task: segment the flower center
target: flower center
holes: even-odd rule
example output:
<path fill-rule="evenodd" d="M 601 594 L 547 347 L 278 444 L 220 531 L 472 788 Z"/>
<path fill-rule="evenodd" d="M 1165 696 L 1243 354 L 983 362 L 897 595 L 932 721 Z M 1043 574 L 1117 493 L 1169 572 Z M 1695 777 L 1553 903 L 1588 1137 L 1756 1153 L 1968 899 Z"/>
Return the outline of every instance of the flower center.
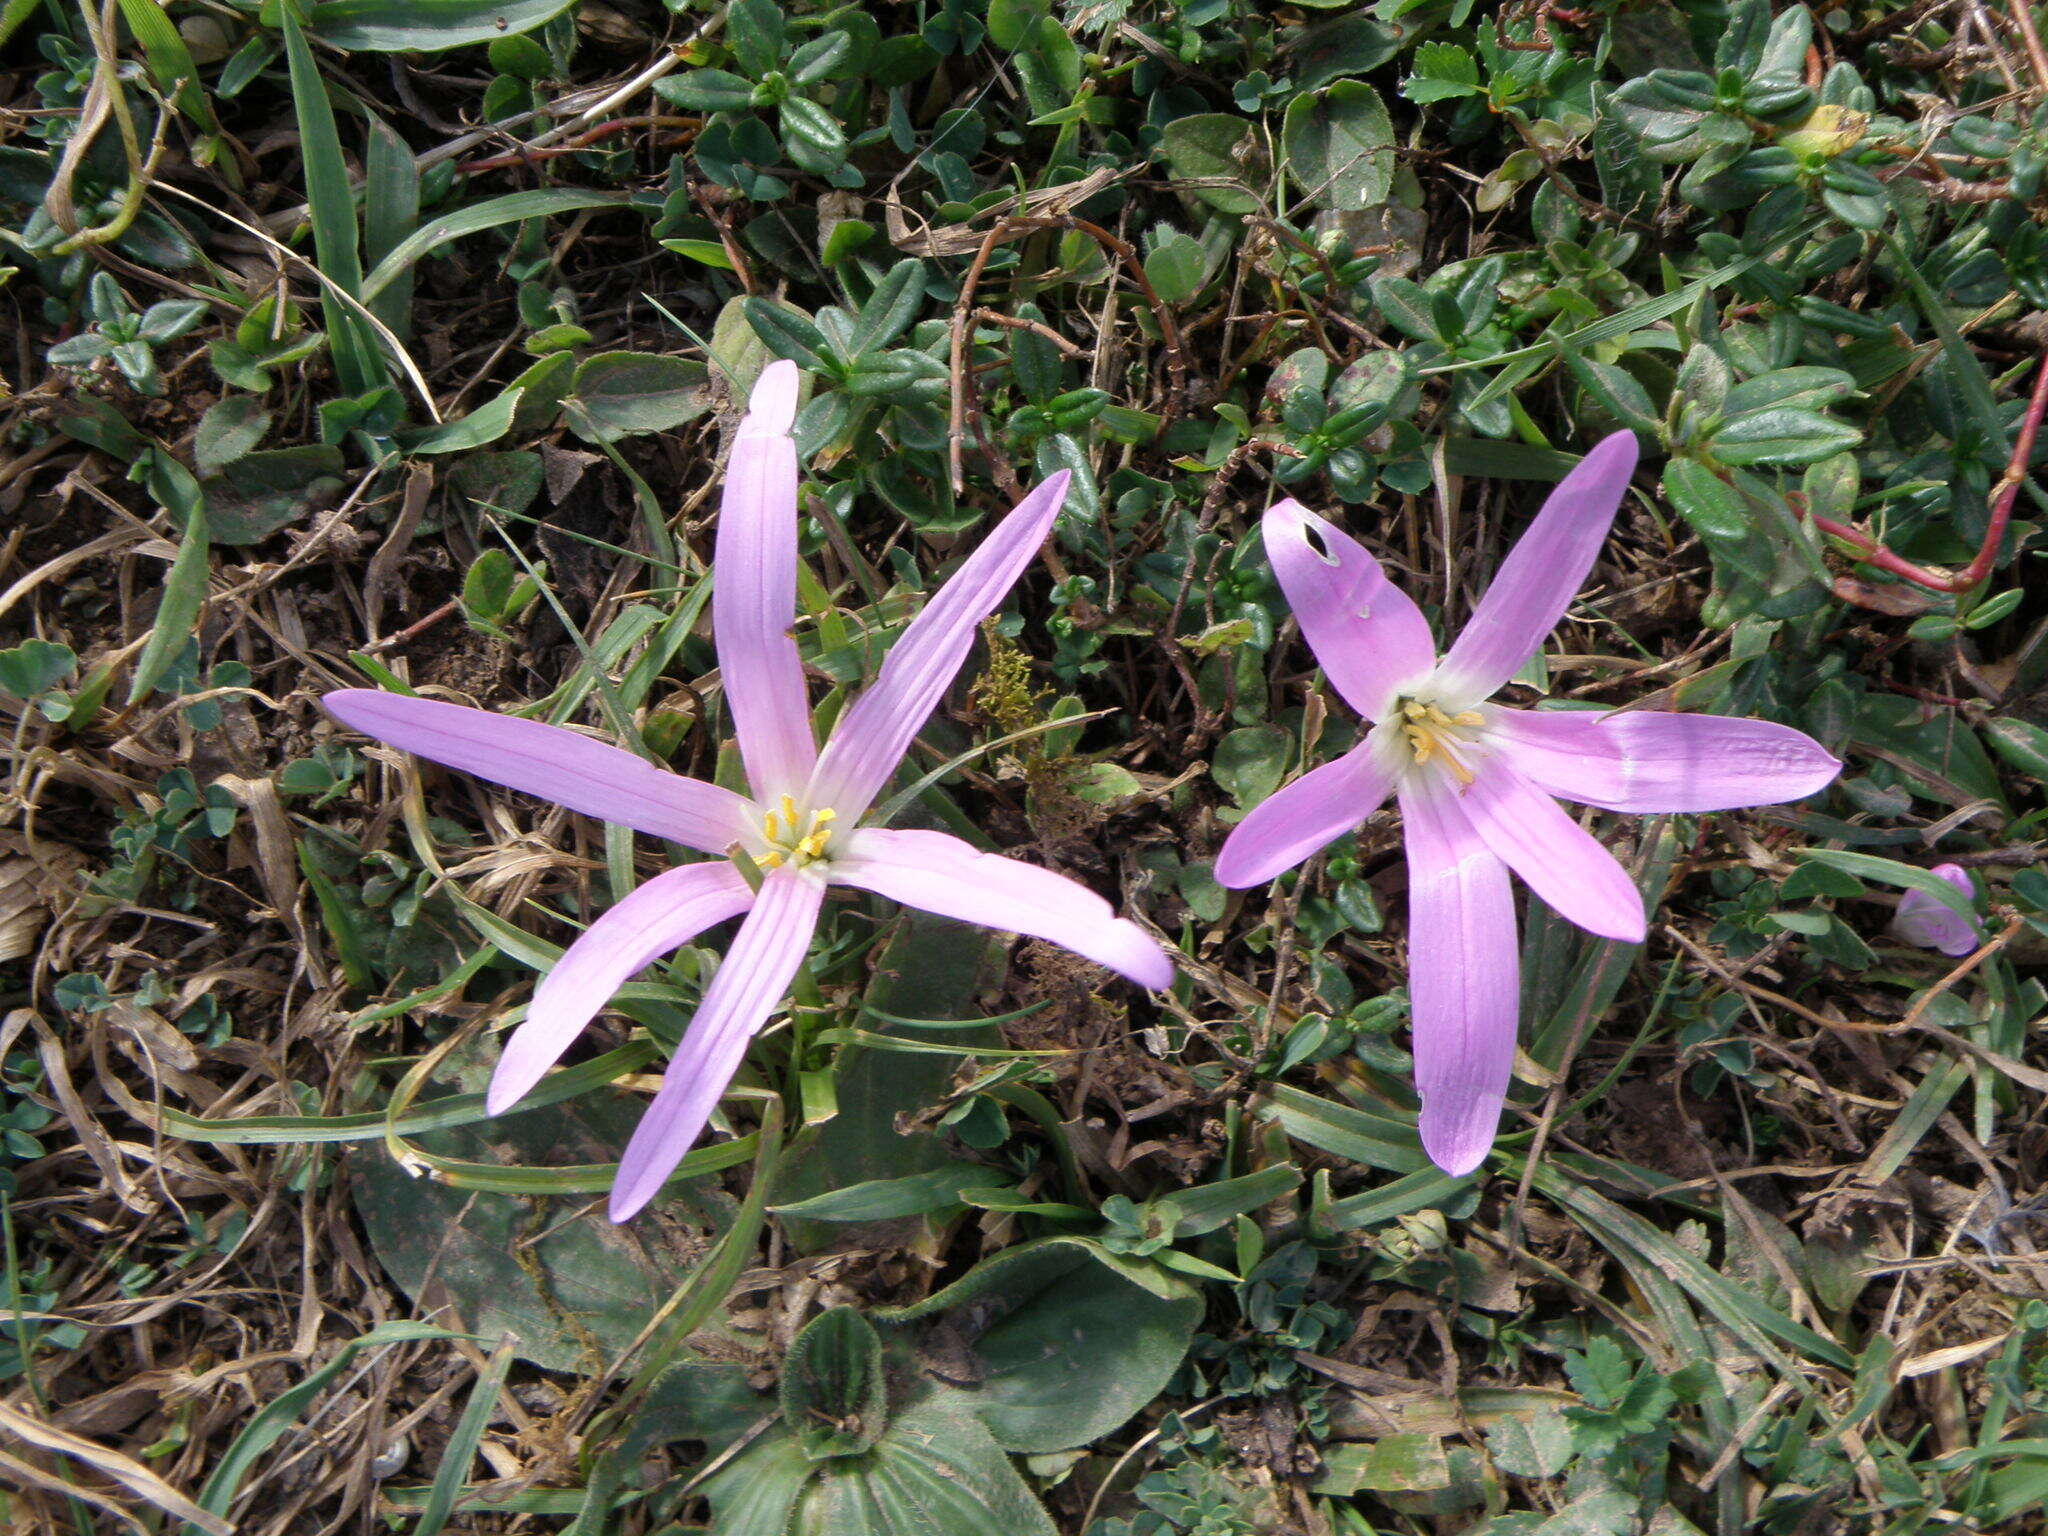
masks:
<path fill-rule="evenodd" d="M 769 851 L 755 861 L 764 871 L 786 863 L 798 869 L 825 858 L 837 812 L 829 807 L 800 811 L 791 795 L 781 796 L 780 810 L 770 810 L 764 815 L 762 829 Z"/>
<path fill-rule="evenodd" d="M 1437 758 L 1464 785 L 1474 782 L 1474 774 L 1459 755 L 1474 746 L 1474 733 L 1485 724 L 1485 716 L 1476 710 L 1465 710 L 1454 715 L 1446 713 L 1440 706 L 1411 699 L 1400 700 L 1397 718 L 1415 762 L 1419 767 Z"/>

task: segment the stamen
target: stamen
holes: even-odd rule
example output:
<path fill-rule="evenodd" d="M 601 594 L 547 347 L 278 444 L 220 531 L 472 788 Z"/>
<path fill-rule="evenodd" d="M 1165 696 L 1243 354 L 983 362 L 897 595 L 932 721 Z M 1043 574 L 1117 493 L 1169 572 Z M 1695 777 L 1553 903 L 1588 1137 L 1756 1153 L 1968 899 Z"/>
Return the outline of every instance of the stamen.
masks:
<path fill-rule="evenodd" d="M 792 795 L 782 795 L 780 799 L 781 809 L 766 811 L 762 817 L 763 837 L 770 850 L 755 863 L 764 870 L 787 864 L 799 867 L 826 857 L 837 813 L 833 808 L 825 807 L 810 811 L 800 811 Z"/>
<path fill-rule="evenodd" d="M 1477 710 L 1466 710 L 1451 716 L 1440 705 L 1404 698 L 1399 702 L 1396 718 L 1417 767 L 1427 765 L 1434 759 L 1440 762 L 1462 786 L 1469 786 L 1476 780 L 1473 772 L 1461 759 L 1460 752 L 1473 744 L 1464 733 L 1485 726 L 1485 716 Z"/>

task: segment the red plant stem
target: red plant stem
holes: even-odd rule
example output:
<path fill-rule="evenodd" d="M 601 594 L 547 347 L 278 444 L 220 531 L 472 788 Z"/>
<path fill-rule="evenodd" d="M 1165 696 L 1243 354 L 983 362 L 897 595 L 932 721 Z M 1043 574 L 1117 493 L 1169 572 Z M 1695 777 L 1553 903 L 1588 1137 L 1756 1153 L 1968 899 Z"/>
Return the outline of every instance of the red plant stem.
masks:
<path fill-rule="evenodd" d="M 1821 532 L 1856 547 L 1863 562 L 1928 590 L 1948 594 L 1964 594 L 1980 584 L 1990 575 L 2010 520 L 2010 516 L 2033 453 L 2036 437 L 2048 408 L 2048 358 L 2043 361 L 2008 464 L 1994 492 L 1987 529 L 1977 554 L 1960 573 L 1948 574 L 1930 570 L 1903 559 L 1861 530 L 1816 515 L 1810 519 Z"/>

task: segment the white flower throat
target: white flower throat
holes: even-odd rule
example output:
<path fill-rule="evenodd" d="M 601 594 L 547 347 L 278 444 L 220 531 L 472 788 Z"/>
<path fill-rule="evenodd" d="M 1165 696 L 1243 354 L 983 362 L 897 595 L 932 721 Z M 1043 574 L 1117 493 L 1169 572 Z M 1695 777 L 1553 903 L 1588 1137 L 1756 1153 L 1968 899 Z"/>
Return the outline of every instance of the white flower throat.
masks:
<path fill-rule="evenodd" d="M 768 851 L 754 861 L 764 870 L 774 869 L 786 863 L 794 868 L 801 868 L 826 858 L 837 815 L 834 808 L 800 809 L 792 796 L 785 794 L 780 798 L 780 810 L 770 810 L 763 816 L 762 833 Z"/>
<path fill-rule="evenodd" d="M 1438 762 L 1463 785 L 1470 786 L 1476 776 L 1466 759 L 1474 755 L 1487 719 L 1477 708 L 1450 713 L 1438 704 L 1411 698 L 1399 699 L 1387 723 L 1397 725 L 1416 768 Z"/>

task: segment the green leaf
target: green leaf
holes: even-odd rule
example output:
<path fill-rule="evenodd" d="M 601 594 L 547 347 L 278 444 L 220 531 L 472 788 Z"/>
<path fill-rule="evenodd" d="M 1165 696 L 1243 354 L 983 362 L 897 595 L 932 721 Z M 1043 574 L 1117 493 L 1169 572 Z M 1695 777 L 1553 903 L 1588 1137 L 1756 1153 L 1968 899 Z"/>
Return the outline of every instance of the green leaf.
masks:
<path fill-rule="evenodd" d="M 1313 91 L 1339 77 L 1364 75 L 1397 56 L 1414 34 L 1414 27 L 1385 24 L 1372 13 L 1386 9 L 1376 6 L 1303 29 L 1285 52 L 1300 88 Z M 1318 0 L 1318 8 L 1328 8 Z"/>
<path fill-rule="evenodd" d="M 309 445 L 248 453 L 225 466 L 221 473 L 202 481 L 209 534 L 218 545 L 237 546 L 257 543 L 304 514 L 318 501 L 339 490 L 343 460 L 339 448 Z"/>
<path fill-rule="evenodd" d="M 148 639 L 136 663 L 127 701 L 131 705 L 147 697 L 194 633 L 205 599 L 210 567 L 208 523 L 203 509 L 193 506 L 177 551 L 163 584 L 163 590 Z"/>
<path fill-rule="evenodd" d="M 527 1195 L 459 1188 L 403 1169 L 379 1147 L 368 1147 L 354 1157 L 355 1203 L 380 1262 L 401 1288 L 424 1304 L 452 1303 L 464 1322 L 486 1334 L 511 1333 L 520 1357 L 553 1371 L 592 1370 L 628 1345 L 686 1276 L 688 1259 L 729 1222 L 734 1206 L 713 1179 L 672 1184 L 663 1199 L 664 1219 L 692 1233 L 686 1242 L 645 1243 L 632 1229 L 615 1226 L 581 1194 L 550 1195 L 538 1180 Z M 549 1162 L 614 1160 L 631 1133 L 641 1105 L 622 1091 L 604 1091 L 567 1103 L 419 1138 L 419 1147 L 437 1157 L 518 1165 L 507 1172 L 546 1173 Z"/>
<path fill-rule="evenodd" d="M 905 1411 L 866 1457 L 826 1463 L 799 1499 L 788 1536 L 989 1536 L 1055 1536 L 1055 1527 L 993 1438 L 970 1410 L 971 1394 L 944 1390 Z"/>
<path fill-rule="evenodd" d="M 899 262 L 886 273 L 861 309 L 852 330 L 851 349 L 857 355 L 864 355 L 889 346 L 903 334 L 915 319 L 924 299 L 924 267 L 917 259 L 910 258 Z"/>
<path fill-rule="evenodd" d="M 1190 302 L 1200 290 L 1206 274 L 1206 258 L 1201 244 L 1180 230 L 1168 230 L 1144 259 L 1144 272 L 1164 303 L 1175 306 Z"/>
<path fill-rule="evenodd" d="M 1090 1240 L 1055 1236 L 1003 1250 L 936 1294 L 912 1306 L 875 1313 L 877 1320 L 894 1325 L 964 1309 L 977 1320 L 994 1311 L 998 1320 L 979 1333 L 972 1346 L 983 1371 L 980 1384 L 962 1393 L 1002 1445 L 1012 1450 L 1036 1454 L 1079 1446 L 1113 1431 L 1157 1396 L 1184 1356 L 1203 1302 L 1191 1286 L 1153 1266 L 1120 1261 Z"/>
<path fill-rule="evenodd" d="M 771 1207 L 780 1216 L 835 1223 L 866 1222 L 925 1215 L 959 1207 L 961 1190 L 1009 1186 L 1010 1180 L 995 1170 L 961 1161 L 894 1178 L 861 1181 L 805 1199 Z"/>
<path fill-rule="evenodd" d="M 354 192 L 327 89 L 293 7 L 287 6 L 280 16 L 296 117 L 308 204 L 319 269 L 343 296 L 365 300 Z M 355 313 L 323 292 L 322 304 L 332 353 L 344 395 L 359 396 L 386 381 L 383 360 L 362 321 Z"/>
<path fill-rule="evenodd" d="M 384 52 L 437 52 L 484 43 L 538 27 L 569 9 L 575 0 L 319 0 L 307 7 L 310 32 L 343 51 Z"/>
<path fill-rule="evenodd" d="M 1240 183 L 1236 186 L 1194 186 L 1187 189 L 1195 197 L 1226 214 L 1243 215 L 1257 211 L 1261 200 L 1242 185 L 1247 175 L 1236 154 L 1253 130 L 1243 117 L 1221 113 L 1192 115 L 1168 123 L 1161 134 L 1160 149 L 1176 177 L 1191 180 L 1225 180 Z"/>
<path fill-rule="evenodd" d="M 56 686 L 76 669 L 77 657 L 69 646 L 39 639 L 29 639 L 11 649 L 0 651 L 0 691 L 22 700 L 30 699 Z"/>
<path fill-rule="evenodd" d="M 1418 45 L 1413 58 L 1413 72 L 1401 85 L 1403 96 L 1419 104 L 1480 94 L 1480 74 L 1477 62 L 1466 50 L 1453 44 L 1432 42 Z"/>
<path fill-rule="evenodd" d="M 665 101 L 693 112 L 744 111 L 752 105 L 754 84 L 743 77 L 721 69 L 701 68 L 656 82 L 655 91 Z"/>
<path fill-rule="evenodd" d="M 1369 284 L 1375 305 L 1391 324 L 1415 341 L 1439 341 L 1435 316 L 1428 292 L 1411 280 L 1399 277 L 1374 277 Z"/>
<path fill-rule="evenodd" d="M 1673 506 L 1711 544 L 1745 539 L 1754 531 L 1746 505 L 1737 490 L 1695 460 L 1672 459 L 1664 470 L 1664 489 Z"/>
<path fill-rule="evenodd" d="M 734 270 L 734 263 L 722 243 L 712 240 L 676 238 L 659 241 L 663 248 L 707 266 L 726 271 Z"/>
<path fill-rule="evenodd" d="M 1657 411 L 1644 387 L 1631 375 L 1616 365 L 1600 362 L 1567 349 L 1562 357 L 1571 373 L 1602 413 L 1640 436 L 1654 437 L 1658 426 Z"/>
<path fill-rule="evenodd" d="M 220 127 L 190 48 L 159 0 L 119 0 L 123 18 L 142 47 L 148 72 L 158 91 L 171 96 L 180 111 L 192 118 L 205 133 L 218 133 Z M 0 24 L 0 42 L 11 29 Z"/>
<path fill-rule="evenodd" d="M 1293 734 L 1277 724 L 1241 727 L 1225 735 L 1216 747 L 1210 767 L 1211 776 L 1245 810 L 1250 810 L 1277 790 L 1294 749 Z"/>
<path fill-rule="evenodd" d="M 712 407 L 705 366 L 694 360 L 664 355 L 621 351 L 601 354 L 585 360 L 577 369 L 566 408 L 570 426 L 581 436 L 594 441 L 612 441 L 627 435 L 670 430 L 705 414 Z"/>
<path fill-rule="evenodd" d="M 727 8 L 728 41 L 742 68 L 749 76 L 758 79 L 782 65 L 786 43 L 786 28 L 782 9 L 772 0 L 734 0 Z"/>
<path fill-rule="evenodd" d="M 777 1188 L 792 1204 L 781 1213 L 782 1227 L 799 1248 L 822 1248 L 843 1241 L 845 1233 L 835 1225 L 802 1220 L 792 1207 L 803 1198 L 865 1184 L 872 1186 L 959 1163 L 936 1135 L 898 1133 L 898 1119 L 939 1101 L 974 1046 L 1002 1044 L 994 1028 L 920 1028 L 904 1022 L 890 1024 L 890 1035 L 912 1043 L 949 1043 L 963 1054 L 906 1054 L 859 1046 L 842 1048 L 835 1069 L 839 1114 L 821 1127 L 800 1158 L 785 1159 Z M 877 1017 L 898 1020 L 951 1020 L 980 1015 L 975 1001 L 1003 946 L 985 930 L 913 911 L 906 913 L 875 965 L 863 1004 Z M 1000 1182 L 985 1171 L 983 1184 Z"/>
<path fill-rule="evenodd" d="M 617 206 L 625 201 L 624 194 L 575 188 L 546 188 L 503 195 L 463 206 L 427 221 L 381 258 L 361 283 L 363 301 L 372 302 L 386 287 L 411 270 L 437 246 L 469 234 L 558 213 Z"/>
<path fill-rule="evenodd" d="M 1216 1183 L 1173 1191 L 1172 1205 L 1177 1215 L 1174 1231 L 1175 1239 L 1204 1234 L 1222 1227 L 1238 1215 L 1258 1210 L 1287 1194 L 1300 1183 L 1300 1172 L 1290 1164 L 1282 1163 L 1245 1175 Z"/>
<path fill-rule="evenodd" d="M 1758 464 L 1794 466 L 1812 463 L 1862 443 L 1860 430 L 1811 410 L 1785 406 L 1772 406 L 1730 419 L 1714 434 L 1709 446 L 1714 457 L 1724 464 L 1739 466 Z"/>
<path fill-rule="evenodd" d="M 1987 720 L 1982 726 L 1994 752 L 2011 767 L 2033 779 L 2038 784 L 2048 784 L 2048 731 L 2027 721 L 2008 717 Z"/>
<path fill-rule="evenodd" d="M 484 550 L 472 564 L 464 579 L 461 595 L 462 606 L 471 617 L 490 622 L 502 615 L 511 598 L 518 572 L 508 552 L 496 547 Z"/>
<path fill-rule="evenodd" d="M 1561 1411 L 1545 1410 L 1523 1417 L 1504 1417 L 1486 1428 L 1485 1434 L 1490 1453 L 1497 1467 L 1510 1475 L 1531 1478 L 1550 1478 L 1560 1473 L 1571 1459 L 1573 1449 L 1570 1428 Z"/>
<path fill-rule="evenodd" d="M 214 475 L 255 448 L 269 429 L 272 418 L 259 399 L 252 396 L 228 396 L 207 410 L 196 429 L 193 452 L 195 468 L 201 477 Z"/>
<path fill-rule="evenodd" d="M 818 1461 L 858 1455 L 877 1442 L 887 1425 L 887 1390 L 879 1335 L 857 1309 L 841 1305 L 818 1315 L 798 1333 L 783 1361 L 781 1387 L 783 1421 L 794 1430 L 808 1457 Z"/>
<path fill-rule="evenodd" d="M 1274 1084 L 1252 1102 L 1252 1113 L 1277 1121 L 1289 1137 L 1359 1164 L 1403 1174 L 1433 1171 L 1421 1147 L 1413 1115 L 1398 1118 L 1340 1104 L 1283 1084 Z M 1469 1186 L 1469 1175 L 1454 1181 Z"/>
<path fill-rule="evenodd" d="M 511 431 L 522 405 L 524 390 L 514 386 L 454 421 L 416 432 L 399 434 L 399 440 L 409 453 L 420 455 L 468 452 L 496 441 Z"/>
<path fill-rule="evenodd" d="M 827 356 L 837 356 L 823 333 L 810 319 L 790 306 L 778 302 L 750 296 L 744 300 L 744 313 L 757 334 L 776 357 L 795 362 L 808 371 L 837 375 L 839 369 L 826 361 Z"/>
<path fill-rule="evenodd" d="M 1334 210 L 1360 210 L 1384 203 L 1390 191 L 1395 160 L 1393 126 L 1379 93 L 1362 81 L 1343 79 L 1318 92 L 1305 92 L 1292 99 L 1285 113 L 1282 140 L 1287 173 L 1302 194 L 1321 207 Z"/>
<path fill-rule="evenodd" d="M 417 228 L 422 180 L 411 147 L 386 122 L 374 115 L 369 119 L 363 194 L 364 261 L 373 267 L 380 263 Z M 377 318 L 401 339 L 410 332 L 413 274 L 408 270 L 367 303 Z M 524 38 L 515 40 L 537 47 Z"/>
<path fill-rule="evenodd" d="M 1817 411 L 1848 397 L 1856 388 L 1855 379 L 1843 370 L 1814 366 L 1802 366 L 1777 370 L 1735 385 L 1727 391 L 1721 410 L 1728 416 L 1738 416 L 1769 407 L 1789 407 Z"/>

